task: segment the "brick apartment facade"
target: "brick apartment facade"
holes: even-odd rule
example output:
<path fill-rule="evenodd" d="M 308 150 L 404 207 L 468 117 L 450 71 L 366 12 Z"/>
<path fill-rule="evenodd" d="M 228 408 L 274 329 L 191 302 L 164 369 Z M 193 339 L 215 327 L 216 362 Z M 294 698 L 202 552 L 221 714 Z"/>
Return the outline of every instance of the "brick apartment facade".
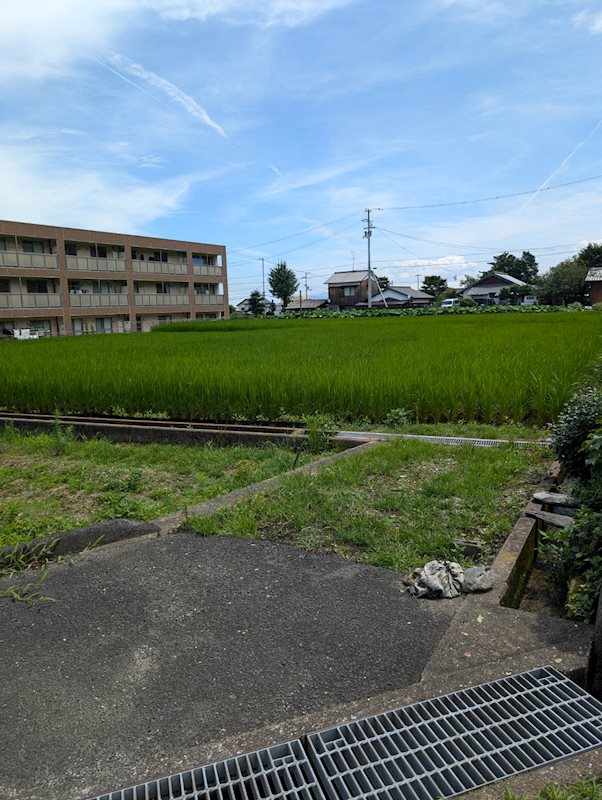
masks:
<path fill-rule="evenodd" d="M 32 328 L 46 335 L 68 335 L 75 334 L 144 331 L 159 323 L 189 319 L 220 319 L 228 316 L 227 262 L 225 246 L 167 239 L 4 221 L 0 221 L 0 325 L 1 329 Z"/>

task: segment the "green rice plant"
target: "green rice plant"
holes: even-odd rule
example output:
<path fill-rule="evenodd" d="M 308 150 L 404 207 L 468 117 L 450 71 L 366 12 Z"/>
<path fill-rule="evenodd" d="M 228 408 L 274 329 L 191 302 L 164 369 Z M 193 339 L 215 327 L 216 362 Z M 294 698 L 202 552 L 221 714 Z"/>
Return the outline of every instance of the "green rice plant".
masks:
<path fill-rule="evenodd" d="M 459 420 L 498 424 L 507 420 L 541 425 L 554 420 L 579 383 L 589 377 L 602 350 L 602 327 L 599 314 L 552 314 L 494 313 L 482 314 L 258 320 L 236 320 L 175 326 L 178 335 L 169 335 L 170 325 L 150 335 L 47 339 L 23 343 L 17 348 L 0 341 L 0 407 L 21 411 L 80 413 L 149 416 L 189 419 L 246 420 L 302 419 L 313 414 L 327 414 L 342 422 L 382 422 L 392 409 L 405 408 L 416 422 L 451 422 Z"/>

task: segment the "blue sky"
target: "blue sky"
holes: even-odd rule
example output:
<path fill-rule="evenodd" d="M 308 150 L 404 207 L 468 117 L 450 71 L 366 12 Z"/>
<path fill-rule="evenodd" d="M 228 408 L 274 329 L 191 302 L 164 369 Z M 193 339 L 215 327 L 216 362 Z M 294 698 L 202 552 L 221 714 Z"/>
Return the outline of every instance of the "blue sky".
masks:
<path fill-rule="evenodd" d="M 23 0 L 4 9 L 0 73 L 0 218 L 223 243 L 229 248 L 230 300 L 237 301 L 261 285 L 261 256 L 268 268 L 282 258 L 302 277 L 307 272 L 311 295 L 324 294 L 323 280 L 334 270 L 366 266 L 366 243 L 362 236 L 364 208 L 374 208 L 373 258 L 376 270 L 398 284 L 416 285 L 417 275 L 442 274 L 453 284 L 465 274 L 477 274 L 497 251 L 532 249 L 544 270 L 591 241 L 602 240 L 602 180 L 582 180 L 602 173 L 602 3 L 574 0 L 261 0 Z M 501 200 L 463 205 L 440 205 L 567 183 L 574 185 Z"/>

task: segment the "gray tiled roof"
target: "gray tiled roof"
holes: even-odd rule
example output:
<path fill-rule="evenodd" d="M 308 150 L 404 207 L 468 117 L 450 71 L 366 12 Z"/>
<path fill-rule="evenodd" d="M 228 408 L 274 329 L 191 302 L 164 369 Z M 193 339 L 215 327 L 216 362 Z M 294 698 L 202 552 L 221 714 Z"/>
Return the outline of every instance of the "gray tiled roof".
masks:
<path fill-rule="evenodd" d="M 354 284 L 359 283 L 368 278 L 368 270 L 354 270 L 356 271 L 336 272 L 324 283 L 331 285 L 337 285 Z M 373 274 L 373 280 L 375 277 L 373 272 Z"/>

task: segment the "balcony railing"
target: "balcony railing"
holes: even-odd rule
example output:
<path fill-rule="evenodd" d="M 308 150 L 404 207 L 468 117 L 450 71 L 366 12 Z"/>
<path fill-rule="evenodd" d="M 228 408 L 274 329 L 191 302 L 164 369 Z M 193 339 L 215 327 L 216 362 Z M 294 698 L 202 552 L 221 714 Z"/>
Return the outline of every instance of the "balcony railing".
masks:
<path fill-rule="evenodd" d="M 137 294 L 135 297 L 135 306 L 186 306 L 190 305 L 190 299 L 188 294 Z"/>
<path fill-rule="evenodd" d="M 126 264 L 125 259 L 103 258 L 80 256 L 66 256 L 67 270 L 108 272 L 117 272 L 126 273 Z"/>
<path fill-rule="evenodd" d="M 128 307 L 128 297 L 127 293 L 108 293 L 104 294 L 98 293 L 87 294 L 71 293 L 69 299 L 71 308 L 88 308 L 123 307 Z"/>
<path fill-rule="evenodd" d="M 14 293 L 8 294 L 0 294 L 0 308 L 16 309 L 27 308 L 61 308 L 61 295 L 53 293 L 28 293 L 18 294 Z"/>
<path fill-rule="evenodd" d="M 187 266 L 186 262 L 178 262 L 170 261 L 164 262 L 160 261 L 138 260 L 136 259 L 132 261 L 133 268 L 133 272 L 138 273 L 157 274 L 187 275 Z"/>
<path fill-rule="evenodd" d="M 213 276 L 220 277 L 222 276 L 222 266 L 202 265 L 193 265 L 193 275 Z"/>
<path fill-rule="evenodd" d="M 224 294 L 196 294 L 195 297 L 195 305 L 223 305 L 224 301 Z"/>
<path fill-rule="evenodd" d="M 0 251 L 0 266 L 17 268 L 19 267 L 45 269 L 58 269 L 57 255 L 38 253 L 30 253 L 11 251 Z"/>

